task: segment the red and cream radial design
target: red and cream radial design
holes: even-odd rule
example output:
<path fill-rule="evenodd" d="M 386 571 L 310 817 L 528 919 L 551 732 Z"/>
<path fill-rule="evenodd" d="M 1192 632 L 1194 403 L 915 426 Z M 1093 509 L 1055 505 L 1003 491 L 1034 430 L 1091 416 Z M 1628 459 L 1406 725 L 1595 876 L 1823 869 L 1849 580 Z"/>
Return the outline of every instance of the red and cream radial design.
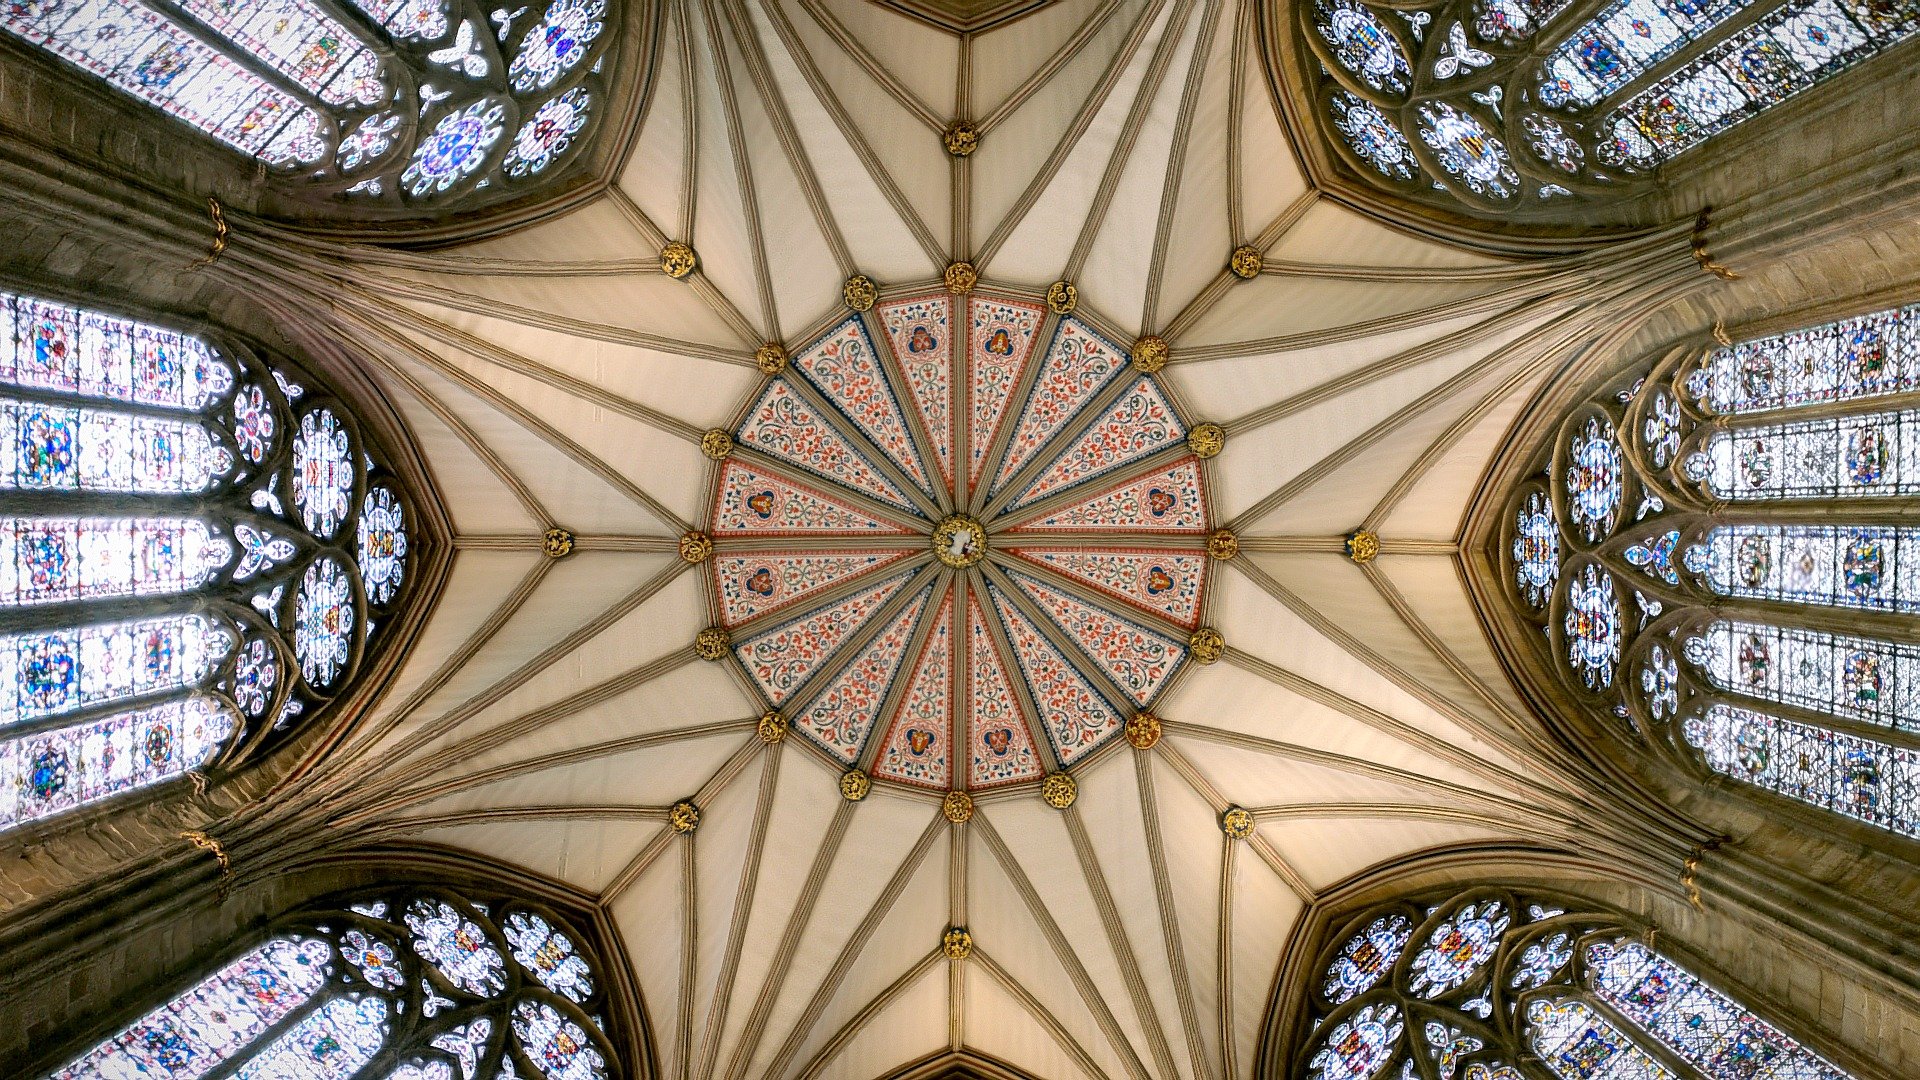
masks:
<path fill-rule="evenodd" d="M 713 618 L 730 632 L 735 657 L 755 690 L 805 738 L 842 766 L 933 791 L 978 790 L 1027 781 L 1076 764 L 1117 735 L 1132 714 L 1149 708 L 1188 659 L 1188 636 L 1201 622 L 1208 568 L 1205 541 L 1210 529 L 1201 462 L 1186 448 L 1187 426 L 1162 384 L 1129 364 L 1126 350 L 1076 316 L 1050 317 L 1038 301 L 996 294 L 955 297 L 944 290 L 884 301 L 867 316 L 850 313 L 758 388 L 734 431 L 735 451 L 717 465 L 709 530 L 717 543 L 709 577 Z"/>

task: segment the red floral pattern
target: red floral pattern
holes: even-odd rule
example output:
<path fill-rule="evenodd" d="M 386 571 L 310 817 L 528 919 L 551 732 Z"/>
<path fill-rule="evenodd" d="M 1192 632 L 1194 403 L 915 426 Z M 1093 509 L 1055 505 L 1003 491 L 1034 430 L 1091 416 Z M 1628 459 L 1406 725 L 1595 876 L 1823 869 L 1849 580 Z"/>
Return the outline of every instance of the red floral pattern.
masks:
<path fill-rule="evenodd" d="M 1019 705 L 997 646 L 989 631 L 976 598 L 968 598 L 968 663 L 966 740 L 970 761 L 970 786 L 975 790 L 1039 778 L 1043 773 L 1027 721 Z"/>
<path fill-rule="evenodd" d="M 873 770 L 874 775 L 941 791 L 948 790 L 952 782 L 951 769 L 953 729 L 952 594 L 945 599 L 915 665 L 913 675 L 884 740 Z"/>
<path fill-rule="evenodd" d="M 782 705 L 816 671 L 909 581 L 911 573 L 894 576 L 851 596 L 802 615 L 763 634 L 735 645 L 735 654 L 772 704 Z"/>
<path fill-rule="evenodd" d="M 1057 757 L 1062 765 L 1070 765 L 1100 744 L 1108 734 L 1119 729 L 1123 721 L 1118 712 L 1012 602 L 996 588 L 989 586 L 993 601 Z"/>
<path fill-rule="evenodd" d="M 976 486 L 985 471 L 990 449 L 1009 403 L 1030 358 L 1043 311 L 1042 306 L 973 298 L 969 304 L 968 373 L 970 478 Z"/>
<path fill-rule="evenodd" d="M 793 366 L 889 458 L 930 495 L 933 489 L 904 419 L 898 399 L 882 370 L 872 340 L 859 316 L 852 316 L 793 360 Z"/>
<path fill-rule="evenodd" d="M 779 553 L 716 556 L 710 564 L 722 623 L 734 627 L 754 617 L 766 615 L 857 575 L 896 563 L 911 553 L 902 551 L 840 551 L 803 554 Z"/>
<path fill-rule="evenodd" d="M 905 535 L 908 530 L 879 520 L 817 490 L 733 459 L 724 462 L 713 509 L 710 530 L 714 535 L 735 534 L 776 537 L 818 534 Z"/>
<path fill-rule="evenodd" d="M 938 469 L 945 484 L 952 485 L 953 403 L 951 320 L 953 299 L 945 292 L 881 305 L 876 310 L 888 336 L 894 358 L 923 427 L 931 442 Z"/>
<path fill-rule="evenodd" d="M 1208 567 L 1206 555 L 1176 551 L 1145 549 L 1113 550 L 1088 549 L 1077 547 L 1027 547 L 1008 549 L 1014 555 L 1087 584 L 1103 593 L 1151 614 L 1161 615 L 1190 630 L 1197 628 L 1200 622 L 1202 585 Z"/>
<path fill-rule="evenodd" d="M 1185 658 L 1185 643 L 1115 615 L 1021 572 L 1009 575 L 1029 598 L 1138 706 L 1145 707 Z"/>
<path fill-rule="evenodd" d="M 1037 515 L 1014 525 L 1009 531 L 1026 533 L 1049 532 L 1129 532 L 1153 534 L 1201 534 L 1209 529 L 1199 462 L 1190 457 L 1149 474 L 1121 481 L 1078 503 Z"/>
<path fill-rule="evenodd" d="M 998 492 L 1127 365 L 1127 353 L 1076 319 L 1068 318 L 1060 321 L 993 483 L 992 492 Z"/>
<path fill-rule="evenodd" d="M 1075 486 L 1109 474 L 1148 455 L 1183 444 L 1187 433 L 1153 379 L 1142 377 L 1096 421 L 1056 455 L 1052 465 L 1039 475 L 1008 508 L 1018 509 Z"/>
<path fill-rule="evenodd" d="M 927 604 L 932 588 L 925 588 L 820 692 L 796 719 L 796 727 L 845 764 L 854 763 L 881 710 L 887 690 L 901 666 L 921 614 Z"/>
<path fill-rule="evenodd" d="M 913 505 L 900 490 L 880 473 L 870 459 L 806 401 L 783 379 L 774 379 L 766 388 L 738 432 L 740 442 L 830 480 L 911 512 Z"/>

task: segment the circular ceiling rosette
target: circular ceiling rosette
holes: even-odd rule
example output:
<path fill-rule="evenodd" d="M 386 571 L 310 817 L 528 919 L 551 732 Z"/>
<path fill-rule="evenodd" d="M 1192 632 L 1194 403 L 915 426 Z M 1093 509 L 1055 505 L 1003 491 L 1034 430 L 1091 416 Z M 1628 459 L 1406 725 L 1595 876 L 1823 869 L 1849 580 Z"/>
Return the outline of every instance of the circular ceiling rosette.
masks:
<path fill-rule="evenodd" d="M 1079 764 L 1119 735 L 1128 717 L 1151 708 L 1187 663 L 1189 635 L 1203 623 L 1211 523 L 1203 464 L 1186 446 L 1189 426 L 1165 384 L 1129 363 L 1127 350 L 1081 315 L 1053 316 L 1039 298 L 1000 292 L 954 295 L 939 286 L 886 299 L 865 315 L 848 312 L 755 390 L 733 430 L 735 450 L 716 465 L 709 528 L 717 546 L 708 577 L 714 619 L 730 633 L 733 654 L 754 690 L 837 765 L 930 791 L 978 790 L 1025 782 Z"/>

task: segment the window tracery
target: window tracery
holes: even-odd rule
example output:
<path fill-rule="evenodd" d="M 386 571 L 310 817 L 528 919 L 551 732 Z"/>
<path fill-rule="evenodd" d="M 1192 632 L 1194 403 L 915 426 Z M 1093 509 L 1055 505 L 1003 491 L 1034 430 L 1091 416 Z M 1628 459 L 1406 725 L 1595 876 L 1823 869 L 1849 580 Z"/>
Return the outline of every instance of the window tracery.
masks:
<path fill-rule="evenodd" d="M 1562 425 L 1545 468 L 1511 497 L 1501 554 L 1511 602 L 1542 630 L 1542 659 L 1575 697 L 1702 779 L 1718 774 L 1902 836 L 1920 838 L 1920 654 L 1914 645 L 1920 606 L 1920 535 L 1899 521 L 1910 509 L 1917 444 L 1908 414 L 1885 399 L 1910 390 L 1920 348 L 1908 324 L 1920 310 L 1904 307 L 1707 350 L 1680 350 L 1617 381 L 1574 409 Z"/>
<path fill-rule="evenodd" d="M 1613 913 L 1570 899 L 1486 888 L 1382 905 L 1349 921 L 1322 953 L 1310 997 L 1307 1034 L 1300 1047 L 1293 1075 L 1301 1080 L 1749 1080 L 1756 1077 L 1845 1080 L 1849 1075 L 1648 941 L 1648 935 Z"/>
<path fill-rule="evenodd" d="M 606 1032 L 606 989 L 597 964 L 567 920 L 545 906 L 505 897 L 469 897 L 438 889 L 389 887 L 282 917 L 265 939 L 51 1073 L 49 1080 L 120 1076 L 197 1080 L 203 1077 L 321 1080 L 609 1080 L 623 1074 Z"/>
<path fill-rule="evenodd" d="M 608 0 L 561 0 L 490 10 L 472 0 L 15 0 L 0 9 L 0 30 L 256 160 L 281 179 L 301 182 L 358 207 L 404 207 L 489 189 L 500 191 L 542 175 L 576 148 L 601 103 L 601 75 L 610 41 Z"/>
<path fill-rule="evenodd" d="M 0 292 L 0 443 L 9 455 L 0 477 L 0 832 L 185 775 L 235 765 L 341 694 L 407 584 L 408 534 L 406 498 L 342 403 L 306 372 L 245 347 L 45 299 Z"/>
<path fill-rule="evenodd" d="M 1319 106 L 1331 123 L 1333 141 L 1371 181 L 1420 198 L 1454 198 L 1478 209 L 1521 215 L 1549 212 L 1562 200 L 1615 197 L 1633 189 L 1664 163 L 1920 32 L 1920 7 L 1909 0 L 1793 0 L 1778 4 L 1741 0 L 1614 0 L 1605 4 L 1564 0 L 1449 0 L 1440 4 L 1363 3 L 1358 0 L 1325 0 L 1300 6 L 1300 32 L 1319 77 Z"/>

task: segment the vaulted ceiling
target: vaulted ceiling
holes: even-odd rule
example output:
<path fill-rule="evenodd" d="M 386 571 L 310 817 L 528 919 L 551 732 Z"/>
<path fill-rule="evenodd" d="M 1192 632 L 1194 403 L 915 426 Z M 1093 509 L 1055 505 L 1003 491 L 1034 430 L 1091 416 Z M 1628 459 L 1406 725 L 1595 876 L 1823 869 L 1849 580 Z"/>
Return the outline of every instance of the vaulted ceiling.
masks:
<path fill-rule="evenodd" d="M 350 283 L 330 298 L 415 435 L 456 533 L 452 572 L 421 636 L 355 740 L 305 781 L 339 842 L 421 840 L 475 851 L 557 877 L 599 897 L 625 938 L 663 1077 L 880 1076 L 906 1063 L 964 1049 L 1045 1077 L 1249 1077 L 1281 957 L 1313 897 L 1366 870 L 1442 844 L 1566 842 L 1581 826 L 1581 801 L 1541 749 L 1476 620 L 1456 544 L 1486 469 L 1518 411 L 1546 378 L 1552 349 L 1619 321 L 1604 305 L 1609 276 L 1640 256 L 1513 263 L 1420 237 L 1352 209 L 1310 177 L 1270 85 L 1256 0 L 1061 0 L 963 39 L 908 10 L 860 0 L 708 0 L 667 5 L 637 135 L 616 185 L 568 214 L 479 244 L 425 254 L 371 252 L 338 270 Z M 1226 449 L 1207 463 L 1214 521 L 1238 533 L 1238 557 L 1211 564 L 1207 616 L 1229 647 L 1220 663 L 1190 667 L 1152 706 L 1165 737 L 1145 751 L 1118 741 L 1074 770 L 1078 801 L 1056 810 L 1029 784 L 981 794 L 970 822 L 950 824 L 936 794 L 883 783 L 858 803 L 841 797 L 840 766 L 798 736 L 763 743 L 755 723 L 768 706 L 734 660 L 702 661 L 690 646 L 711 620 L 709 569 L 677 554 L 681 534 L 708 527 L 716 462 L 701 453 L 702 432 L 732 426 L 765 381 L 753 353 L 766 340 L 797 354 L 844 313 L 843 282 L 860 272 L 891 297 L 934 286 L 954 261 L 971 261 L 988 287 L 1039 295 L 1058 278 L 1077 285 L 1081 314 L 1120 339 L 1159 334 L 1172 346 L 1162 380 L 1192 420 L 1222 424 Z M 1342 536 L 1361 527 L 1379 533 L 1383 553 L 1365 566 L 1347 557 Z M 697 251 L 698 270 L 677 280 L 658 261 L 670 240 Z M 953 157 L 941 137 L 957 119 L 977 125 L 977 150 Z M 1244 281 L 1227 268 L 1237 245 L 1262 251 L 1264 271 Z M 1230 839 L 1218 817 L 1231 804 L 1253 811 L 1253 835 Z M 940 952 L 949 925 L 969 927 L 975 950 L 962 962 Z M 577 535 L 574 553 L 550 560 L 540 538 L 553 525 Z M 701 808 L 697 830 L 676 832 L 667 808 L 685 798 Z"/>

